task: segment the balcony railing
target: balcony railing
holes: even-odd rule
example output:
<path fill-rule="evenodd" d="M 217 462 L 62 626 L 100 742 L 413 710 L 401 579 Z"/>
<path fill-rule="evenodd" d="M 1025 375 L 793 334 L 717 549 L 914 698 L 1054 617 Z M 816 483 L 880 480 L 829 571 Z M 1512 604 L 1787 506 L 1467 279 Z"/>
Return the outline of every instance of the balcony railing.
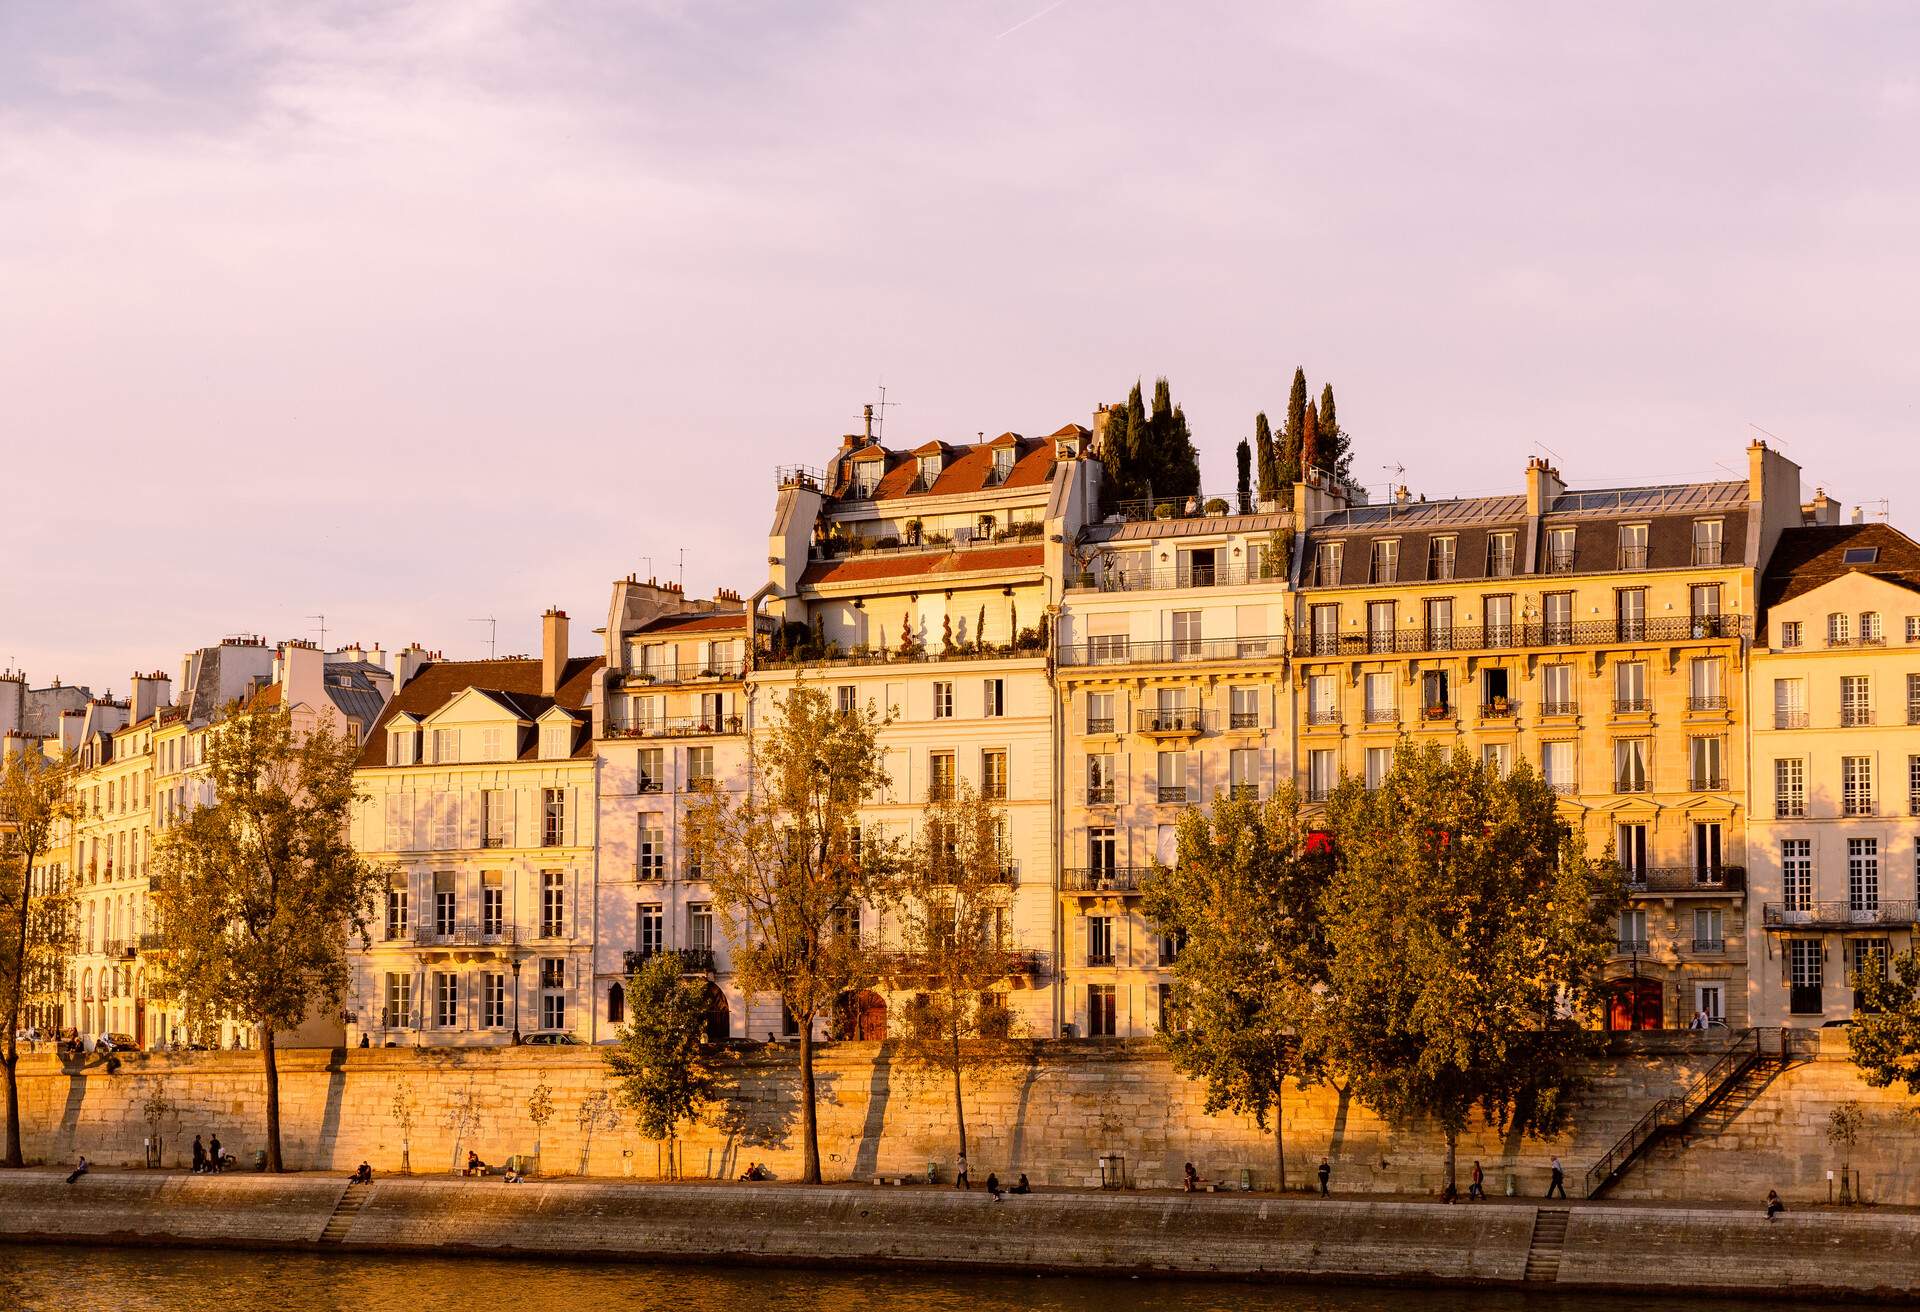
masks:
<path fill-rule="evenodd" d="M 1307 717 L 1309 725 L 1338 725 L 1341 721 L 1341 714 L 1337 708 L 1322 707 L 1310 709 Z M 1254 727 L 1254 725 L 1241 726 L 1236 724 L 1235 728 L 1244 727 Z"/>
<path fill-rule="evenodd" d="M 1421 710 L 1421 719 L 1428 721 L 1439 721 L 1454 718 L 1456 713 L 1454 705 L 1444 702 L 1437 702 L 1424 705 Z"/>
<path fill-rule="evenodd" d="M 1866 926 L 1909 927 L 1920 925 L 1920 909 L 1913 900 L 1883 900 L 1871 905 L 1858 904 L 1843 900 L 1809 902 L 1795 907 L 1780 903 L 1766 903 L 1763 908 L 1763 925 L 1770 929 L 1821 928 L 1845 929 Z"/>
<path fill-rule="evenodd" d="M 1229 795 L 1234 800 L 1258 800 L 1260 795 L 1259 785 L 1250 783 L 1235 783 L 1230 785 Z"/>
<path fill-rule="evenodd" d="M 656 882 L 669 879 L 669 866 L 664 856 L 643 854 L 637 859 L 636 870 L 636 878 L 641 881 Z"/>
<path fill-rule="evenodd" d="M 1364 719 L 1366 724 L 1397 724 L 1399 719 L 1399 712 L 1397 707 L 1370 707 L 1365 710 Z"/>
<path fill-rule="evenodd" d="M 1648 955 L 1651 946 L 1646 938 L 1618 938 L 1616 942 L 1616 955 L 1626 956 L 1631 955 Z"/>
<path fill-rule="evenodd" d="M 1726 949 L 1726 940 L 1722 938 L 1709 938 L 1695 937 L 1692 941 L 1692 950 L 1697 953 L 1723 953 Z"/>
<path fill-rule="evenodd" d="M 1146 735 L 1165 735 L 1170 736 L 1197 735 L 1207 731 L 1210 717 L 1202 710 L 1179 708 L 1169 709 L 1153 708 L 1136 711 L 1135 724 L 1136 732 Z"/>
<path fill-rule="evenodd" d="M 1747 872 L 1745 866 L 1721 865 L 1714 867 L 1646 867 L 1622 870 L 1627 888 L 1631 893 L 1722 893 L 1745 892 Z"/>
<path fill-rule="evenodd" d="M 1201 493 L 1163 498 L 1127 500 L 1117 503 L 1116 510 L 1122 519 L 1129 522 L 1158 519 L 1200 518 L 1206 514 L 1205 508 L 1211 501 L 1222 501 L 1230 508 L 1237 502 L 1233 499 Z"/>
<path fill-rule="evenodd" d="M 1518 716 L 1520 705 L 1517 699 L 1504 698 L 1488 701 L 1483 701 L 1479 709 L 1480 719 L 1512 719 Z"/>
<path fill-rule="evenodd" d="M 824 488 L 824 473 L 819 468 L 803 465 L 788 465 L 776 467 L 776 478 L 778 486 L 782 488 L 796 487 L 820 490 Z"/>
<path fill-rule="evenodd" d="M 1309 786 L 1306 792 L 1306 801 L 1311 804 L 1325 804 L 1330 800 L 1333 789 L 1329 787 L 1319 787 Z"/>
<path fill-rule="evenodd" d="M 1691 695 L 1688 701 L 1688 710 L 1695 712 L 1713 712 L 1726 711 L 1728 704 L 1725 695 Z"/>
<path fill-rule="evenodd" d="M 607 738 L 660 738 L 742 733 L 744 725 L 743 719 L 738 715 L 721 716 L 694 716 L 657 718 L 622 727 L 610 727 L 606 732 Z"/>
<path fill-rule="evenodd" d="M 663 956 L 675 959 L 683 975 L 709 974 L 715 970 L 714 952 L 709 948 L 662 949 L 643 948 L 635 950 L 624 950 L 622 956 L 624 973 L 630 974 L 655 957 Z"/>
<path fill-rule="evenodd" d="M 1710 791 L 1724 791 L 1727 786 L 1725 775 L 1717 774 L 1694 774 L 1689 777 L 1689 789 L 1697 792 Z"/>
<path fill-rule="evenodd" d="M 668 684 L 690 682 L 709 679 L 737 679 L 744 676 L 746 667 L 744 658 L 686 662 L 632 671 L 625 677 L 628 684 Z"/>
<path fill-rule="evenodd" d="M 664 789 L 664 781 L 656 777 L 641 775 L 637 787 L 637 791 L 642 794 L 654 794 L 661 793 Z"/>
<path fill-rule="evenodd" d="M 147 952 L 163 950 L 168 947 L 167 935 L 157 931 L 147 931 L 140 934 L 138 938 L 138 947 L 140 951 Z"/>
<path fill-rule="evenodd" d="M 1693 543 L 1692 562 L 1695 566 L 1717 566 L 1722 564 L 1724 555 L 1724 543 L 1714 542 Z"/>
<path fill-rule="evenodd" d="M 1383 628 L 1364 632 L 1302 634 L 1295 642 L 1296 656 L 1359 656 L 1371 654 L 1590 647 L 1624 643 L 1700 641 L 1750 636 L 1752 622 L 1748 616 L 1729 614 L 1581 622 L 1541 621 L 1483 627 L 1456 625 L 1439 628 L 1413 626 L 1389 631 Z"/>
<path fill-rule="evenodd" d="M 1086 964 L 1090 967 L 1109 967 L 1114 964 L 1115 956 L 1113 952 L 1109 951 L 1104 952 L 1088 951 L 1086 958 Z"/>
<path fill-rule="evenodd" d="M 1780 730 L 1799 729 L 1807 727 L 1808 717 L 1806 711 L 1777 711 L 1775 717 L 1775 728 Z"/>
<path fill-rule="evenodd" d="M 1641 714 L 1650 713 L 1652 709 L 1652 704 L 1650 699 L 1643 697 L 1616 697 L 1613 701 L 1613 710 L 1615 714 Z"/>
<path fill-rule="evenodd" d="M 1087 720 L 1086 731 L 1087 735 L 1107 735 L 1115 733 L 1115 719 L 1110 716 L 1105 717 L 1091 717 Z"/>
<path fill-rule="evenodd" d="M 1069 867 L 1062 870 L 1060 887 L 1065 891 L 1120 892 L 1130 893 L 1140 891 L 1142 884 L 1154 867 L 1148 866 L 1092 866 L 1088 867 Z"/>
<path fill-rule="evenodd" d="M 1615 779 L 1614 792 L 1618 794 L 1633 794 L 1650 792 L 1650 782 L 1644 777 L 1619 777 Z"/>
<path fill-rule="evenodd" d="M 476 923 L 437 928 L 421 927 L 414 930 L 412 940 L 415 947 L 463 947 L 512 946 L 516 941 L 516 927 L 510 926 L 484 927 Z"/>
<path fill-rule="evenodd" d="M 1056 659 L 1061 666 L 1128 665 L 1218 661 L 1261 660 L 1281 654 L 1287 646 L 1283 637 L 1246 636 L 1235 638 L 1205 639 L 1192 638 L 1163 641 L 1113 640 L 1061 645 L 1057 650 Z"/>
<path fill-rule="evenodd" d="M 1879 634 L 1854 636 L 1829 634 L 1826 638 L 1825 647 L 1832 648 L 1876 647 L 1885 645 L 1885 636 Z"/>
<path fill-rule="evenodd" d="M 1624 571 L 1640 571 L 1646 569 L 1648 560 L 1648 548 L 1644 546 L 1621 546 L 1619 553 L 1619 568 Z"/>
<path fill-rule="evenodd" d="M 1569 700 L 1543 700 L 1540 705 L 1539 714 L 1544 717 L 1570 717 L 1578 714 L 1579 705 L 1577 701 Z"/>
<path fill-rule="evenodd" d="M 1140 569 L 1111 568 L 1102 572 L 1082 571 L 1069 575 L 1068 588 L 1109 592 L 1223 587 L 1284 581 L 1287 575 L 1270 566 L 1217 565 L 1213 566 L 1164 567 Z"/>
<path fill-rule="evenodd" d="M 1186 804 L 1189 791 L 1185 785 L 1159 785 L 1157 789 L 1157 800 L 1164 804 Z"/>
<path fill-rule="evenodd" d="M 1551 574 L 1560 574 L 1573 572 L 1574 564 L 1574 554 L 1571 550 L 1557 551 L 1549 551 L 1547 559 L 1547 572 Z"/>
<path fill-rule="evenodd" d="M 1230 713 L 1229 725 L 1230 729 L 1237 731 L 1257 730 L 1260 726 L 1260 719 L 1258 711 L 1234 711 Z"/>
<path fill-rule="evenodd" d="M 1102 786 L 1089 786 L 1086 791 L 1086 804 L 1091 805 L 1111 805 L 1115 803 L 1116 790 L 1114 786 L 1110 784 Z"/>

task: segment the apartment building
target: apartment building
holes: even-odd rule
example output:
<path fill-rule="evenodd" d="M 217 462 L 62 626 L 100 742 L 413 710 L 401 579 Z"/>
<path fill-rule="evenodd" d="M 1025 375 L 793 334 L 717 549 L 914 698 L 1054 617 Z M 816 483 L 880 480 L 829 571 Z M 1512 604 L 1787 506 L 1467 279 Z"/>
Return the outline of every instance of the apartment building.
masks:
<path fill-rule="evenodd" d="M 779 621 L 774 651 L 755 661 L 748 675 L 749 700 L 762 720 L 797 682 L 808 682 L 847 707 L 875 707 L 888 718 L 881 735 L 891 786 L 861 815 L 862 830 L 908 841 L 919 832 L 927 802 L 965 784 L 1005 808 L 1007 887 L 999 923 L 1020 964 L 1001 989 L 1021 1031 L 1041 1038 L 1058 1033 L 1064 997 L 1054 963 L 1055 890 L 1053 692 L 1048 680 L 1048 651 L 1066 549 L 1098 500 L 1100 469 L 1089 453 L 1090 430 L 1070 424 L 1042 439 L 1010 433 L 970 445 L 929 442 L 908 450 L 889 449 L 867 434 L 847 437 L 826 470 L 784 469 L 768 548 L 772 576 L 748 609 Z M 882 1038 L 906 981 L 888 981 L 845 1002 L 826 1032 L 849 1037 Z M 747 1030 L 756 1037 L 792 1029 L 776 1003 L 759 1003 Z M 884 908 L 870 907 L 850 931 L 887 940 Z"/>
<path fill-rule="evenodd" d="M 543 616 L 542 655 L 467 662 L 428 660 L 402 682 L 366 735 L 356 779 L 363 796 L 353 824 L 353 842 L 362 853 L 391 867 L 390 883 L 374 913 L 372 946 L 353 945 L 353 979 L 344 1016 L 347 1041 L 378 1046 L 472 1046 L 510 1043 L 535 1034 L 586 1041 L 592 1037 L 596 814 L 593 706 L 602 657 L 570 657 L 568 615 L 552 609 Z"/>
<path fill-rule="evenodd" d="M 1915 879 L 1920 872 L 1920 640 L 1920 544 L 1886 524 L 1838 524 L 1836 508 L 1822 497 L 1808 511 L 1813 524 L 1785 532 L 1763 579 L 1764 627 L 1752 661 L 1754 782 L 1749 839 L 1748 987 L 1753 1024 L 1815 1026 L 1852 1015 L 1860 973 L 1885 971 L 1889 953 L 1908 950 L 1920 925 Z"/>
<path fill-rule="evenodd" d="M 712 790 L 744 791 L 752 705 L 746 694 L 746 672 L 753 635 L 739 594 L 723 590 L 711 601 L 688 600 L 677 586 L 629 577 L 616 583 L 605 638 L 604 695 L 595 702 L 598 805 L 598 886 L 594 972 L 597 1009 L 593 1038 L 612 1041 L 626 1018 L 624 981 L 641 962 L 658 954 L 673 953 L 687 974 L 708 980 L 708 1035 L 716 1041 L 747 1035 L 748 1001 L 733 981 L 729 947 L 718 927 L 712 895 L 686 842 L 685 811 L 694 798 Z M 763 617 L 757 624 L 763 644 L 775 621 Z"/>
<path fill-rule="evenodd" d="M 1063 1032 L 1092 1038 L 1152 1035 L 1163 1018 L 1178 942 L 1162 933 L 1137 909 L 1145 877 L 1156 862 L 1175 862 L 1175 825 L 1181 810 L 1230 797 L 1270 798 L 1278 782 L 1291 778 L 1292 699 L 1287 685 L 1288 571 L 1296 522 L 1292 512 L 1230 514 L 1227 501 L 1203 497 L 1121 503 L 1104 521 L 1082 528 L 1066 574 L 1056 641 L 1056 731 L 1062 747 L 1056 793 L 1061 850 L 1056 934 L 1060 947 Z"/>
<path fill-rule="evenodd" d="M 9 669 L 0 672 L 0 764 L 19 751 L 40 750 L 43 743 L 56 742 L 60 720 L 63 713 L 81 711 L 92 699 L 92 693 L 83 686 L 65 685 L 57 678 L 46 687 L 34 688 L 25 671 Z"/>
<path fill-rule="evenodd" d="M 1401 495 L 1391 504 L 1335 510 L 1309 526 L 1299 567 L 1295 682 L 1304 703 L 1296 751 L 1308 799 L 1323 801 L 1343 772 L 1378 781 L 1402 742 L 1466 748 L 1503 772 L 1523 760 L 1543 774 L 1593 854 L 1610 853 L 1626 873 L 1631 899 L 1619 925 L 1609 1020 L 1618 1029 L 1685 1025 L 1699 1012 L 1734 1025 L 1746 1024 L 1746 665 L 1756 606 L 1758 571 L 1782 531 L 1801 522 L 1797 466 L 1756 442 L 1745 481 L 1574 491 L 1543 461 L 1530 462 L 1524 495 L 1424 502 Z"/>

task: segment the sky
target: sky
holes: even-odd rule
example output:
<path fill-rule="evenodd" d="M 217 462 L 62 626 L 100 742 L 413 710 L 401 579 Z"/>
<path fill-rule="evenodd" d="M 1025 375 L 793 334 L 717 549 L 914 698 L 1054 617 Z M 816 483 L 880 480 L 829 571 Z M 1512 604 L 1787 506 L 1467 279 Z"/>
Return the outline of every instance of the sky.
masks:
<path fill-rule="evenodd" d="M 562 605 L 585 654 L 618 575 L 655 573 L 701 595 L 762 584 L 777 465 L 823 464 L 884 385 L 888 445 L 1049 432 L 1164 374 L 1192 423 L 1208 488 L 1232 488 L 1234 448 L 1259 410 L 1282 413 L 1294 367 L 1334 386 L 1361 482 L 1437 496 L 1519 490 L 1526 459 L 1545 450 L 1575 487 L 1744 476 L 1746 442 L 1765 433 L 1835 497 L 1920 527 L 1920 169 L 1920 8 L 1909 4 L 1227 3 L 1222 0 L 955 0 L 951 3 L 431 0 L 421 3 L 0 0 L 0 666 L 125 694 L 128 677 L 230 633 L 354 640 L 484 658 L 493 616 L 500 655 L 537 650 L 539 612 Z"/>

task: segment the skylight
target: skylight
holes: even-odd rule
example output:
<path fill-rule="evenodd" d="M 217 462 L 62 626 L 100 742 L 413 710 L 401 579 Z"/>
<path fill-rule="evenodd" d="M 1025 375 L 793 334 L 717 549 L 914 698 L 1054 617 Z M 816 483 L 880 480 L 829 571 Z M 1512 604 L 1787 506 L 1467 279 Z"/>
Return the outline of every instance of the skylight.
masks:
<path fill-rule="evenodd" d="M 1849 565 L 1861 565 L 1877 563 L 1878 547 L 1856 547 L 1846 549 L 1843 554 L 1843 563 Z"/>

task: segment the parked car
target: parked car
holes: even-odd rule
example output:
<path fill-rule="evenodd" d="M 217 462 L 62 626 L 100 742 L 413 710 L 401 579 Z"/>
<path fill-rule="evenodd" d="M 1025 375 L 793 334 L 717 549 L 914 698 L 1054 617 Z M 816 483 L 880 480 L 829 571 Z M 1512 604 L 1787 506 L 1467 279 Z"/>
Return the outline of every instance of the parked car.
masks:
<path fill-rule="evenodd" d="M 122 1052 L 136 1052 L 142 1050 L 132 1034 L 125 1033 L 108 1033 L 100 1037 L 110 1044 L 114 1050 Z"/>
<path fill-rule="evenodd" d="M 524 1035 L 522 1042 L 529 1045 L 556 1046 L 579 1045 L 582 1041 L 570 1032 L 558 1031 L 544 1031 Z"/>

